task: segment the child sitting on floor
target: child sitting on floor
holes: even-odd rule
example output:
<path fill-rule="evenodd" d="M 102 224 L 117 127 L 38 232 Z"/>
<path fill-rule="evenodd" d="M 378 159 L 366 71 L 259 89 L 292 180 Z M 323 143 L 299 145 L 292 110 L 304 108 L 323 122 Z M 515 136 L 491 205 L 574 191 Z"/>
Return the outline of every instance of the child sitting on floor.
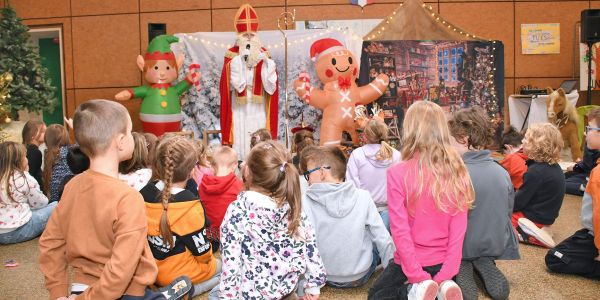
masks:
<path fill-rule="evenodd" d="M 65 177 L 73 174 L 68 167 L 66 159 L 70 142 L 68 131 L 64 126 L 57 124 L 53 124 L 47 127 L 45 135 L 45 142 L 47 149 L 44 158 L 43 181 L 46 186 L 46 193 L 50 202 L 59 201 L 62 191 L 60 191 L 61 184 Z"/>
<path fill-rule="evenodd" d="M 516 192 L 512 218 L 513 227 L 517 230 L 519 241 L 526 243 L 552 248 L 555 244 L 548 227 L 553 224 L 559 214 L 565 192 L 565 180 L 563 172 L 558 163 L 563 142 L 560 132 L 556 127 L 548 123 L 539 123 L 530 127 L 525 135 L 523 142 L 524 154 L 528 156 L 527 165 L 528 169 L 523 178 L 523 186 Z"/>
<path fill-rule="evenodd" d="M 63 192 L 66 185 L 72 178 L 78 174 L 82 173 L 88 169 L 90 164 L 89 158 L 83 153 L 78 145 L 74 145 L 69 147 L 67 155 L 67 164 L 70 170 L 73 174 L 66 176 L 63 180 L 61 184 L 60 193 L 59 198 L 62 197 Z"/>
<path fill-rule="evenodd" d="M 320 288 L 325 284 L 326 278 L 325 271 L 316 245 L 315 234 L 310 223 L 301 208 L 298 174 L 292 163 L 287 149 L 275 141 L 257 143 L 248 156 L 245 176 L 249 190 L 239 194 L 238 199 L 229 205 L 221 227 L 221 237 L 223 268 L 220 289 L 213 289 L 208 299 L 280 299 L 290 296 L 295 296 L 295 292 L 307 299 L 318 299 Z M 299 280 L 303 274 L 304 280 Z"/>
<path fill-rule="evenodd" d="M 597 164 L 597 160 L 600 159 L 600 151 L 595 149 L 590 149 L 586 144 L 584 148 L 583 158 L 582 160 L 567 168 L 567 172 L 565 174 L 566 193 L 571 195 L 582 196 L 585 190 L 587 182 L 587 178 L 589 177 L 592 170 Z"/>
<path fill-rule="evenodd" d="M 215 175 L 204 175 L 201 183 L 199 187 L 199 192 L 200 198 L 206 210 L 207 217 L 210 221 L 210 225 L 206 230 L 206 234 L 213 246 L 213 252 L 219 248 L 220 233 L 219 233 L 222 221 L 228 207 L 237 197 L 240 192 L 243 188 L 243 182 L 234 174 L 237 167 L 237 154 L 234 149 L 226 146 L 221 146 L 214 150 L 212 158 Z"/>
<path fill-rule="evenodd" d="M 509 293 L 509 285 L 505 276 L 496 266 L 495 260 L 504 259 L 519 259 L 518 241 L 511 223 L 511 219 L 514 202 L 514 190 L 507 172 L 491 158 L 491 151 L 486 149 L 493 141 L 493 127 L 486 114 L 479 106 L 458 111 L 449 122 L 450 133 L 453 137 L 455 147 L 461 155 L 469 173 L 475 192 L 475 201 L 473 207 L 468 214 L 467 229 L 463 246 L 461 267 L 456 279 L 457 283 L 461 288 L 465 300 L 477 299 L 479 291 L 475 279 L 475 274 L 479 276 L 486 290 L 492 299 L 508 299 Z"/>
<path fill-rule="evenodd" d="M 42 121 L 29 120 L 31 121 L 26 122 L 22 131 L 22 143 L 26 146 L 27 152 L 27 156 L 29 167 L 29 172 L 32 177 L 36 179 L 41 189 L 44 190 L 42 170 L 43 154 L 39 148 L 44 142 L 46 126 Z"/>
<path fill-rule="evenodd" d="M 441 107 L 431 101 L 417 101 L 408 108 L 403 124 L 404 132 L 401 152 L 403 161 L 388 169 L 387 176 L 388 189 L 387 189 L 391 231 L 393 239 L 397 248 L 392 261 L 369 290 L 369 299 L 419 299 L 432 300 L 436 298 L 450 300 L 462 299 L 461 289 L 452 279 L 457 275 L 461 261 L 463 241 L 467 225 L 467 213 L 474 199 L 474 193 L 468 171 L 459 155 L 450 143 L 450 136 L 445 114 Z"/>
<path fill-rule="evenodd" d="M 156 148 L 156 157 L 154 163 L 154 169 L 159 180 L 149 182 L 140 192 L 145 199 L 148 224 L 148 240 L 150 248 L 158 266 L 158 272 L 156 283 L 160 286 L 164 286 L 181 275 L 187 275 L 195 286 L 193 296 L 201 294 L 211 289 L 218 284 L 221 267 L 220 261 L 213 257 L 210 243 L 206 237 L 205 230 L 208 222 L 205 218 L 205 210 L 197 196 L 184 188 L 196 164 L 197 156 L 194 142 L 184 136 L 166 134 L 161 138 Z"/>
<path fill-rule="evenodd" d="M 119 164 L 119 179 L 121 180 L 131 187 L 138 191 L 140 191 L 150 180 L 152 176 L 152 170 L 149 166 L 147 142 L 144 135 L 139 133 L 133 132 L 132 134 L 134 142 L 134 150 L 131 158 Z"/>
<path fill-rule="evenodd" d="M 309 188 L 303 196 L 302 207 L 316 231 L 317 244 L 327 273 L 327 285 L 338 288 L 349 288 L 361 286 L 367 283 L 379 262 L 386 268 L 393 255 L 395 248 L 393 242 L 380 216 L 376 206 L 368 191 L 357 188 L 353 182 L 344 180 L 346 172 L 346 157 L 340 148 L 333 146 L 331 147 L 311 147 L 302 152 L 302 159 L 306 164 L 308 170 L 304 174 L 309 184 Z"/>
<path fill-rule="evenodd" d="M 209 152 L 207 148 L 201 140 L 197 140 L 195 143 L 197 148 L 198 154 L 198 161 L 196 165 L 192 174 L 192 177 L 196 183 L 199 188 L 205 175 L 214 175 L 214 171 L 211 163 L 209 157 Z M 236 160 L 237 163 L 237 157 Z"/>
<path fill-rule="evenodd" d="M 35 238 L 41 234 L 46 226 L 48 219 L 56 206 L 56 202 L 48 204 L 48 200 L 41 190 L 38 183 L 28 172 L 28 162 L 26 156 L 26 150 L 25 146 L 9 141 L 0 144 L 0 244 L 9 244 L 23 242 Z"/>
<path fill-rule="evenodd" d="M 523 153 L 522 144 L 523 136 L 521 133 L 517 132 L 515 128 L 511 126 L 508 131 L 503 135 L 501 147 L 505 156 L 503 160 L 499 163 L 508 171 L 515 191 L 519 189 L 523 183 L 523 176 L 527 170 L 526 159 L 527 161 L 527 155 Z"/>
<path fill-rule="evenodd" d="M 592 171 L 582 200 L 581 215 L 581 221 L 583 228 L 576 232 L 571 236 L 560 243 L 548 252 L 545 258 L 546 265 L 550 271 L 559 273 L 572 274 L 595 279 L 600 279 L 600 171 L 600 167 L 596 166 Z M 591 150 L 600 150 L 600 108 L 596 108 L 588 114 L 588 126 L 586 126 L 586 139 L 587 147 Z"/>
<path fill-rule="evenodd" d="M 146 299 L 181 299 L 193 289 L 188 277 L 177 278 L 168 288 L 153 292 L 148 286 L 155 283 L 157 268 L 146 239 L 147 229 L 146 213 L 142 196 L 118 179 L 118 163 L 131 157 L 133 150 L 132 124 L 127 109 L 121 104 L 107 100 L 91 100 L 78 105 L 73 119 L 75 138 L 82 150 L 90 159 L 90 168 L 70 181 L 66 186 L 60 204 L 52 215 L 39 242 L 39 266 L 45 277 L 45 283 L 50 299 L 74 298 L 77 293 L 81 299 L 119 299 L 123 300 Z M 69 285 L 70 277 L 74 282 Z"/>
<path fill-rule="evenodd" d="M 364 133 L 368 144 L 354 150 L 349 157 L 346 174 L 346 180 L 354 183 L 357 188 L 365 189 L 369 192 L 388 231 L 389 231 L 389 220 L 387 194 L 386 172 L 389 167 L 401 160 L 400 152 L 390 146 L 387 142 L 388 128 L 384 122 L 374 119 L 367 122 L 364 129 Z"/>

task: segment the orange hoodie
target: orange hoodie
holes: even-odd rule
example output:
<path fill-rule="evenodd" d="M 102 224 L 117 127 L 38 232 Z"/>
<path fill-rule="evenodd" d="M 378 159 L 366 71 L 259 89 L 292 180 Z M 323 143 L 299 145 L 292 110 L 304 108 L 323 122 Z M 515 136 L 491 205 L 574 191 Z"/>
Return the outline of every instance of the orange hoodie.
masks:
<path fill-rule="evenodd" d="M 515 190 L 518 190 L 522 186 L 523 182 L 523 176 L 527 170 L 526 160 L 529 158 L 521 151 L 506 155 L 504 159 L 499 163 L 508 171 Z"/>
<path fill-rule="evenodd" d="M 147 184 L 140 192 L 145 199 L 148 222 L 148 242 L 158 267 L 157 285 L 165 286 L 181 275 L 187 275 L 195 285 L 212 277 L 216 272 L 217 263 L 212 254 L 211 245 L 205 234 L 205 229 L 207 225 L 204 209 L 200 201 L 187 189 L 172 195 L 168 206 L 167 213 L 170 229 L 173 233 L 174 247 L 169 248 L 168 243 L 163 242 L 160 232 L 160 220 L 163 210 L 160 198 L 161 191 L 156 186 L 156 180 Z"/>

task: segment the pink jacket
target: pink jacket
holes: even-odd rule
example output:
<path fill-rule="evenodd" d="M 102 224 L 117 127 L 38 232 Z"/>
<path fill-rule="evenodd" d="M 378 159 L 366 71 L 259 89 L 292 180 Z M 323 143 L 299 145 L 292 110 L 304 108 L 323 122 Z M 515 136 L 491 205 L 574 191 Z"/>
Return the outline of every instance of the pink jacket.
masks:
<path fill-rule="evenodd" d="M 467 211 L 446 213 L 436 208 L 428 183 L 433 180 L 426 171 L 419 169 L 417 158 L 401 162 L 387 170 L 387 195 L 392 237 L 396 246 L 394 257 L 395 263 L 401 266 L 410 283 L 415 283 L 430 279 L 440 283 L 445 280 L 451 279 L 458 273 L 462 255 L 462 247 L 467 225 Z M 407 195 L 416 195 L 419 189 L 418 182 L 419 174 L 423 172 L 424 179 L 424 187 L 420 196 L 413 206 L 410 214 L 407 206 Z M 441 270 L 432 278 L 422 267 L 443 264 Z"/>

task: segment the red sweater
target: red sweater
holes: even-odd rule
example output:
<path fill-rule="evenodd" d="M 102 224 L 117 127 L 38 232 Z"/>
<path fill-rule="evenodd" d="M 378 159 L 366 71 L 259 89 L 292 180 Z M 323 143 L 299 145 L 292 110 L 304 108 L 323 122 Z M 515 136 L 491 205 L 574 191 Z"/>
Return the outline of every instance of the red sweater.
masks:
<path fill-rule="evenodd" d="M 523 182 L 523 177 L 528 168 L 525 162 L 529 157 L 521 151 L 506 155 L 504 159 L 500 163 L 507 171 L 509 174 L 515 190 L 517 190 L 522 186 Z"/>
<path fill-rule="evenodd" d="M 243 182 L 236 177 L 234 173 L 231 173 L 226 176 L 204 175 L 198 190 L 199 190 L 199 195 L 205 209 L 207 217 L 210 222 L 208 229 L 207 235 L 209 239 L 219 241 L 219 232 L 222 221 L 229 205 L 232 202 L 236 199 L 243 187 Z"/>

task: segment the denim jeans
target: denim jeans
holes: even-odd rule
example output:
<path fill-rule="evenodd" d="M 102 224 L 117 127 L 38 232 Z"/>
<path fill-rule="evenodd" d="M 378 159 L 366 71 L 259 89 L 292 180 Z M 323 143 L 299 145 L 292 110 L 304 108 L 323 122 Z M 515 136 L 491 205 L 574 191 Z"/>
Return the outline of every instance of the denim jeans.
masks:
<path fill-rule="evenodd" d="M 53 202 L 42 208 L 35 210 L 32 209 L 32 215 L 30 220 L 25 224 L 13 231 L 6 233 L 0 235 L 0 244 L 11 244 L 18 243 L 30 240 L 35 238 L 41 235 L 45 228 L 49 218 L 57 204 L 57 202 Z"/>
<path fill-rule="evenodd" d="M 379 213 L 386 228 L 389 233 L 391 233 L 390 230 L 390 222 L 388 209 L 386 209 L 384 210 L 379 212 Z"/>
<path fill-rule="evenodd" d="M 337 282 L 327 281 L 325 285 L 337 288 L 350 288 L 359 287 L 367 283 L 374 272 L 377 266 L 381 261 L 376 247 L 373 244 L 373 256 L 372 263 L 367 272 L 363 277 L 354 281 L 348 282 Z"/>
<path fill-rule="evenodd" d="M 194 284 L 194 292 L 193 297 L 197 296 L 211 290 L 212 289 L 216 287 L 218 288 L 219 287 L 221 271 L 222 271 L 222 263 L 220 259 L 218 259 L 217 262 L 217 267 L 214 276 L 204 281 L 197 284 Z"/>

